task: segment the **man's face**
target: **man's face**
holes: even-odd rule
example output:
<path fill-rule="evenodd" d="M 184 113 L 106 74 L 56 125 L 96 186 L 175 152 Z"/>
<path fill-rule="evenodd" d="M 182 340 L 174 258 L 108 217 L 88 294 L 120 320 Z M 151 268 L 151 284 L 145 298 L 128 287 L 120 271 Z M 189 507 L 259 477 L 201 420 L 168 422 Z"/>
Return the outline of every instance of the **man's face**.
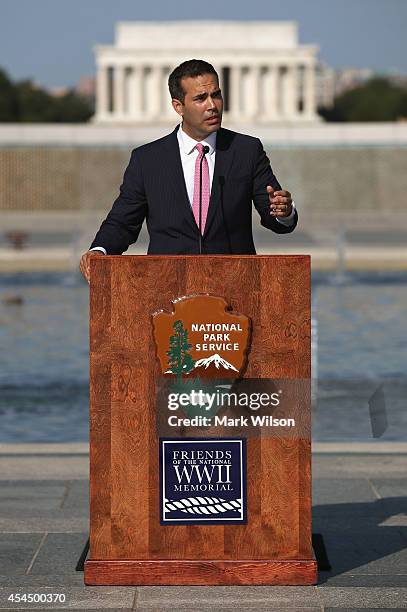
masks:
<path fill-rule="evenodd" d="M 186 133 L 196 140 L 203 140 L 210 134 L 220 129 L 223 110 L 223 99 L 216 75 L 212 74 L 206 74 L 194 78 L 188 77 L 181 80 L 181 84 L 185 94 L 184 102 L 177 100 L 172 101 L 173 106 L 176 111 L 183 119 L 183 128 Z"/>

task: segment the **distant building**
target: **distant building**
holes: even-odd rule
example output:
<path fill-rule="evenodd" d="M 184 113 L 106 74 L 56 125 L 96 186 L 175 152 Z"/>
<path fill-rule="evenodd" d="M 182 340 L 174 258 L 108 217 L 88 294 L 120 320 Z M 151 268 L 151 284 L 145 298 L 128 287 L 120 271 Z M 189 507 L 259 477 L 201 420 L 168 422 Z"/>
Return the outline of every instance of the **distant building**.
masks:
<path fill-rule="evenodd" d="M 92 99 L 95 97 L 96 83 L 96 78 L 93 76 L 81 76 L 78 84 L 75 88 L 75 92 L 84 97 Z"/>
<path fill-rule="evenodd" d="M 372 69 L 366 68 L 356 68 L 334 69 L 324 63 L 320 62 L 317 66 L 316 73 L 316 89 L 317 107 L 322 106 L 328 108 L 333 106 L 335 98 L 351 90 L 361 86 L 374 77 L 380 76 L 385 78 L 394 84 L 400 86 L 407 86 L 407 76 L 396 73 L 389 73 L 377 74 Z"/>
<path fill-rule="evenodd" d="M 167 22 L 123 22 L 116 25 L 115 45 L 95 47 L 97 71 L 95 122 L 110 124 L 172 124 L 176 116 L 171 104 L 168 88 L 168 76 L 175 66 L 190 58 L 204 59 L 212 63 L 219 74 L 223 93 L 225 118 L 236 124 L 253 123 L 260 124 L 302 122 L 317 122 L 315 70 L 318 47 L 314 45 L 298 45 L 298 25 L 294 22 L 184 21 Z"/>
<path fill-rule="evenodd" d="M 407 76 L 405 73 L 401 73 L 393 71 L 383 76 L 389 79 L 390 82 L 394 85 L 400 87 L 407 88 Z"/>
<path fill-rule="evenodd" d="M 54 97 L 61 97 L 67 94 L 72 91 L 79 95 L 90 99 L 94 99 L 95 95 L 96 82 L 96 78 L 93 76 L 81 76 L 78 84 L 74 86 L 58 86 L 48 87 L 44 88 L 48 94 Z"/>
<path fill-rule="evenodd" d="M 316 67 L 316 100 L 317 108 L 323 107 L 326 108 L 330 108 L 334 105 L 335 94 L 336 74 L 335 70 L 325 63 L 319 62 Z"/>
<path fill-rule="evenodd" d="M 374 70 L 366 68 L 361 69 L 349 68 L 348 68 L 335 71 L 335 95 L 336 97 L 347 91 L 354 89 L 364 84 L 374 76 L 375 76 Z"/>
<path fill-rule="evenodd" d="M 46 88 L 46 92 L 51 96 L 57 98 L 62 97 L 68 93 L 70 89 L 66 86 L 56 86 L 54 87 L 50 87 Z"/>

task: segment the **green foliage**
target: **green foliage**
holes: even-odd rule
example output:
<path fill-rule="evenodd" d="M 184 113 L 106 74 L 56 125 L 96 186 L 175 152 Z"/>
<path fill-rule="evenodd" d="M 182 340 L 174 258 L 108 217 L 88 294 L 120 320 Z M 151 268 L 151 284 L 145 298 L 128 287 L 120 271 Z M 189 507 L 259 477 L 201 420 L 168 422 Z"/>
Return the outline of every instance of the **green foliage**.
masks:
<path fill-rule="evenodd" d="M 52 96 L 44 90 L 33 85 L 31 81 L 27 80 L 14 84 L 10 80 L 5 71 L 0 69 L 0 122 L 85 122 L 92 116 L 93 112 L 91 105 L 88 101 L 71 90 L 59 97 Z"/>
<path fill-rule="evenodd" d="M 56 122 L 84 122 L 90 119 L 93 114 L 93 110 L 88 101 L 71 90 L 56 100 L 55 107 L 55 113 L 54 117 Z"/>
<path fill-rule="evenodd" d="M 178 378 L 184 374 L 188 374 L 193 368 L 195 364 L 189 352 L 192 346 L 188 341 L 188 331 L 184 329 L 182 321 L 178 320 L 173 324 L 174 334 L 170 338 L 170 347 L 166 354 L 169 356 L 168 363 L 172 373 L 176 374 Z"/>
<path fill-rule="evenodd" d="M 351 122 L 384 122 L 397 121 L 403 119 L 407 119 L 407 89 L 394 85 L 384 78 L 377 77 L 370 80 L 365 84 L 361 86 L 346 92 L 336 98 L 333 108 L 326 109 L 324 108 L 320 109 L 320 114 L 328 121 Z"/>
<path fill-rule="evenodd" d="M 18 121 L 18 104 L 17 93 L 14 86 L 4 70 L 0 69 L 0 122 L 9 121 Z"/>

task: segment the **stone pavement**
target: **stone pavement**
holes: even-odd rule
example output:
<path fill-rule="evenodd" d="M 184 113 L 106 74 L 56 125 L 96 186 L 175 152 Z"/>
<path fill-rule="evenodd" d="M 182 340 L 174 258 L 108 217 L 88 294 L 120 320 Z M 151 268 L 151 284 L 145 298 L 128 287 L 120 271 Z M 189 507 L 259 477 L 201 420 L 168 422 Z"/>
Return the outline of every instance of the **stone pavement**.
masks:
<path fill-rule="evenodd" d="M 88 463 L 87 446 L 83 444 L 0 445 L 1 486 L 0 491 L 0 610 L 30 609 L 43 610 L 136 610 L 150 612 L 188 611 L 289 610 L 325 611 L 334 610 L 407 610 L 407 517 L 406 512 L 407 476 L 407 443 L 372 443 L 365 444 L 315 444 L 313 476 L 314 493 L 313 532 L 322 534 L 331 567 L 330 571 L 320 572 L 318 586 L 311 587 L 84 587 L 83 573 L 74 570 L 88 538 Z M 59 595 L 66 600 L 55 603 L 13 603 L 7 598 L 16 593 Z"/>

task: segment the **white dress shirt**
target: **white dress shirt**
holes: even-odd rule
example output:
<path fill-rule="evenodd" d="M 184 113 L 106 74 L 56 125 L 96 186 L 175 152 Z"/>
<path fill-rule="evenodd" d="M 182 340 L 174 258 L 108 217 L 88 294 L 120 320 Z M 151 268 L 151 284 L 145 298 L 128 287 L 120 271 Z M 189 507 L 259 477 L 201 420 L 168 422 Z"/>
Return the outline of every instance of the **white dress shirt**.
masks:
<path fill-rule="evenodd" d="M 209 147 L 209 151 L 206 155 L 209 171 L 210 187 L 212 190 L 212 185 L 215 165 L 216 151 L 216 132 L 211 133 L 203 141 L 197 141 L 192 138 L 182 129 L 182 125 L 180 125 L 177 134 L 181 160 L 186 187 L 190 204 L 192 206 L 193 200 L 195 169 L 196 158 L 199 154 L 198 150 L 195 148 L 198 142 Z M 295 205 L 293 201 L 293 209 L 290 215 L 284 218 L 276 217 L 277 221 L 282 224 L 288 226 L 292 225 L 295 215 Z M 99 250 L 106 254 L 106 250 L 102 247 L 94 247 L 90 250 Z"/>

